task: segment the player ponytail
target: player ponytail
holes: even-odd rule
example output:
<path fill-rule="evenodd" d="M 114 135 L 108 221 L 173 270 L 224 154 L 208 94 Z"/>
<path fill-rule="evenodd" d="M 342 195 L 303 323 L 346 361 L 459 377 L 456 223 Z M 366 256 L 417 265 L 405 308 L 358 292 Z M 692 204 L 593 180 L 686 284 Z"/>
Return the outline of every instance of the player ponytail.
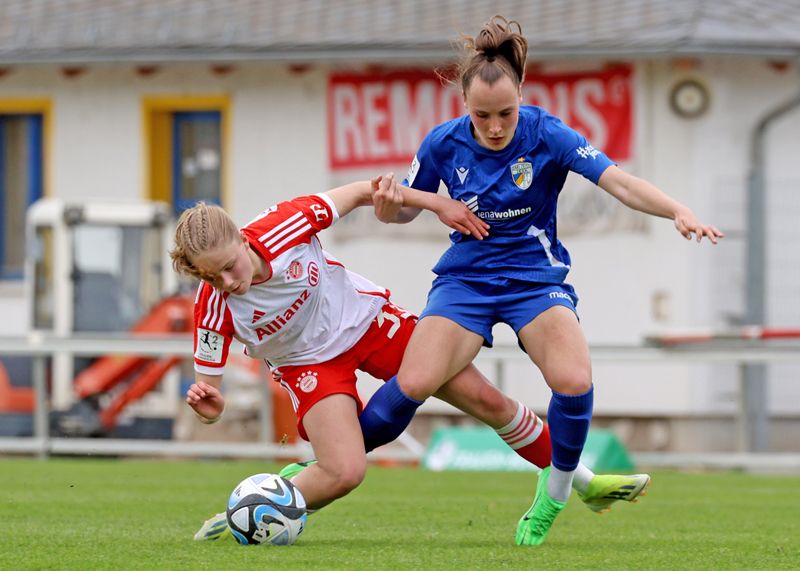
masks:
<path fill-rule="evenodd" d="M 178 273 L 188 275 L 202 279 L 202 274 L 192 262 L 203 254 L 230 243 L 240 238 L 240 233 L 234 222 L 224 209 L 218 206 L 199 202 L 194 206 L 184 211 L 179 218 L 175 232 L 175 246 L 169 253 L 172 260 L 174 270 Z"/>
<path fill-rule="evenodd" d="M 475 38 L 464 37 L 464 55 L 459 68 L 459 75 L 462 92 L 466 93 L 474 77 L 478 77 L 488 85 L 492 85 L 504 75 L 509 76 L 517 87 L 523 82 L 527 55 L 528 42 L 522 34 L 520 23 L 511 21 L 497 14 L 486 24 Z"/>

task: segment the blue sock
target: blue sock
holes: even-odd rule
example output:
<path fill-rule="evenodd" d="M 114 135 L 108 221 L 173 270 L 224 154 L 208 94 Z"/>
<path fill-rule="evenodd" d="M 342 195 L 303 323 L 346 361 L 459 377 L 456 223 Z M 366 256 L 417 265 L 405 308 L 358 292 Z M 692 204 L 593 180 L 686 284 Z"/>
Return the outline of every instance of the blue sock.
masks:
<path fill-rule="evenodd" d="M 565 395 L 553 391 L 549 406 L 547 419 L 550 429 L 552 449 L 552 465 L 561 470 L 570 472 L 576 469 L 587 437 L 593 409 L 593 386 L 586 393 L 579 395 Z"/>
<path fill-rule="evenodd" d="M 371 398 L 362 412 L 359 419 L 364 437 L 365 448 L 367 452 L 394 440 L 403 432 L 410 422 L 422 401 L 415 400 L 403 393 L 398 384 L 395 376 L 381 386 Z"/>

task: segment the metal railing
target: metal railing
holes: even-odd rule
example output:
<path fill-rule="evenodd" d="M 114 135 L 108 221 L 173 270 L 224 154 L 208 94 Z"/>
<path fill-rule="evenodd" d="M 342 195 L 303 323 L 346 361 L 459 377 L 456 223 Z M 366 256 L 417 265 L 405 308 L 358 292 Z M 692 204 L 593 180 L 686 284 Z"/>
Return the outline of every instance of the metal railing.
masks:
<path fill-rule="evenodd" d="M 61 353 L 79 357 L 92 357 L 101 355 L 179 356 L 189 358 L 193 355 L 191 335 L 135 335 L 126 334 L 98 336 L 77 335 L 67 338 L 36 334 L 23 337 L 0 337 L 0 355 L 30 356 L 33 360 L 32 375 L 35 403 L 32 437 L 0 437 L 0 453 L 29 453 L 45 457 L 52 454 L 106 454 L 201 457 L 287 458 L 309 456 L 310 448 L 306 443 L 287 445 L 267 442 L 247 443 L 179 442 L 164 440 L 75 438 L 54 437 L 49 434 L 49 411 L 46 382 L 46 361 L 50 356 Z M 663 347 L 624 345 L 592 345 L 591 350 L 593 362 L 636 363 L 678 362 L 708 364 L 737 364 L 741 370 L 754 363 L 800 363 L 800 341 L 785 342 L 726 342 L 713 345 L 692 345 Z M 768 429 L 768 414 L 747 402 L 747 376 L 741 375 L 739 418 L 748 443 L 757 442 Z M 498 346 L 480 354 L 481 361 L 494 364 L 494 379 L 500 387 L 506 386 L 505 371 L 508 362 L 526 357 L 514 346 Z M 746 461 L 755 450 L 749 447 L 739 453 L 718 456 L 677 454 L 681 465 L 700 465 L 735 467 Z M 419 460 L 420 449 L 412 447 L 405 450 L 377 450 L 371 454 L 375 459 Z M 800 469 L 800 454 L 770 455 L 779 466 Z M 635 455 L 642 463 L 671 465 L 670 455 Z"/>

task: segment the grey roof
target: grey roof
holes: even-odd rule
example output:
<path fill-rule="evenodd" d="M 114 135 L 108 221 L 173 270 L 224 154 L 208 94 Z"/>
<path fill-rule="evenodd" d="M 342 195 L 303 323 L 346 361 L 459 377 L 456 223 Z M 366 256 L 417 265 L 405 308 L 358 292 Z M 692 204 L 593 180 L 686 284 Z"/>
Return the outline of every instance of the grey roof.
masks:
<path fill-rule="evenodd" d="M 373 60 L 448 58 L 454 54 L 453 43 L 462 33 L 472 35 L 493 15 L 499 13 L 519 21 L 530 44 L 530 58 L 547 59 L 575 56 L 635 57 L 665 54 L 745 54 L 790 58 L 800 56 L 800 0 L 335 0 L 0 0 L 0 63 L 121 61 L 153 62 L 162 61 L 313 60 Z"/>

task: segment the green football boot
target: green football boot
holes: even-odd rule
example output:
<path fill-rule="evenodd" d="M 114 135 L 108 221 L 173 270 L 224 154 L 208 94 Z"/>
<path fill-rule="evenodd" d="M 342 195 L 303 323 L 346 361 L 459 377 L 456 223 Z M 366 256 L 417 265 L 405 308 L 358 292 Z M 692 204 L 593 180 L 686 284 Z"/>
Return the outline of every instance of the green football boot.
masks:
<path fill-rule="evenodd" d="M 288 480 L 290 480 L 309 466 L 316 463 L 318 460 L 313 459 L 308 461 L 289 464 L 280 470 L 278 475 Z M 315 513 L 322 508 L 312 509 L 307 507 L 306 511 L 309 516 Z"/>
<path fill-rule="evenodd" d="M 278 475 L 288 480 L 292 478 L 309 466 L 317 462 L 318 461 L 313 459 L 308 461 L 296 463 L 289 464 L 283 468 L 279 471 Z"/>
<path fill-rule="evenodd" d="M 650 481 L 650 476 L 646 474 L 637 474 L 633 475 L 594 475 L 585 493 L 578 495 L 588 508 L 599 514 L 610 511 L 612 504 L 618 500 L 636 502 L 639 497 L 645 495 Z"/>
<path fill-rule="evenodd" d="M 534 500 L 531 507 L 518 522 L 515 539 L 517 545 L 539 545 L 543 543 L 556 517 L 566 507 L 566 502 L 560 502 L 551 498 L 547 491 L 547 483 L 550 473 L 550 467 L 546 467 L 540 474 Z"/>
<path fill-rule="evenodd" d="M 217 540 L 226 537 L 233 537 L 229 529 L 225 512 L 221 512 L 206 520 L 198 532 L 195 533 L 194 537 L 194 541 Z"/>

